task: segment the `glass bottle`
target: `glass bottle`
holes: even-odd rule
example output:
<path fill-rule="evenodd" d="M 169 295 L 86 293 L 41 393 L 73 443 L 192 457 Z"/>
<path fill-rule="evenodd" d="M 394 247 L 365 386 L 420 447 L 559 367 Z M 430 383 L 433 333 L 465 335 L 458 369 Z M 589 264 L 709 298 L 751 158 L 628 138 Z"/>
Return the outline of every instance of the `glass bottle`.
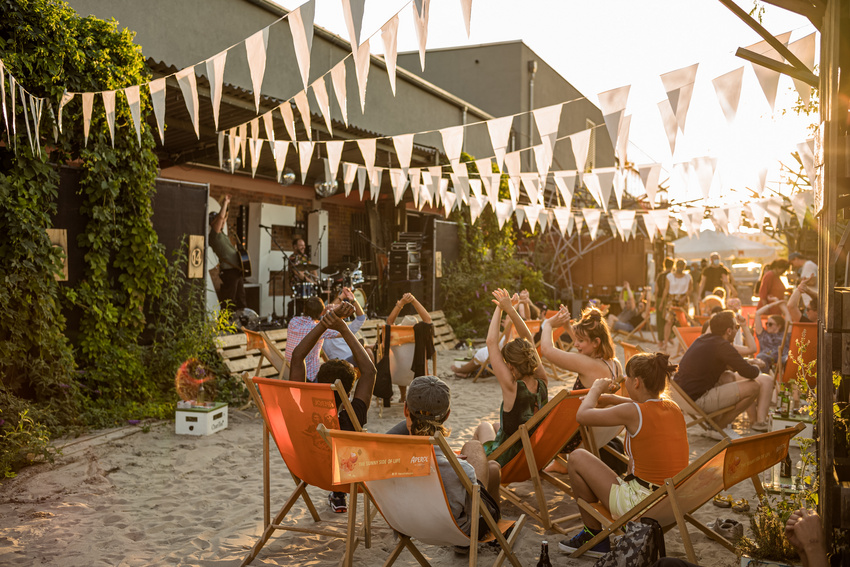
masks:
<path fill-rule="evenodd" d="M 541 550 L 539 559 L 537 563 L 537 567 L 552 567 L 549 557 L 548 548 L 548 541 L 544 540 L 541 545 Z"/>

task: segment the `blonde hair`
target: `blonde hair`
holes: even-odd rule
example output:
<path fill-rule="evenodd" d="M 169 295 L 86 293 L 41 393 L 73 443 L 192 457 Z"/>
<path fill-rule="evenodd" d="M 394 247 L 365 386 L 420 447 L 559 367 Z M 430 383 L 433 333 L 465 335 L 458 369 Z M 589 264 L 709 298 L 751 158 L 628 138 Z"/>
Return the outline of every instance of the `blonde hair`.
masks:
<path fill-rule="evenodd" d="M 523 338 L 517 338 L 505 344 L 502 348 L 501 353 L 505 362 L 513 367 L 519 372 L 521 376 L 525 376 L 533 374 L 539 365 L 535 352 L 534 346 L 527 340 Z"/>
<path fill-rule="evenodd" d="M 587 338 L 592 341 L 597 338 L 600 339 L 600 344 L 594 351 L 594 357 L 609 360 L 615 358 L 615 354 L 613 342 L 608 325 L 601 313 L 596 307 L 588 307 L 582 313 L 582 317 L 573 327 L 576 334 Z"/>

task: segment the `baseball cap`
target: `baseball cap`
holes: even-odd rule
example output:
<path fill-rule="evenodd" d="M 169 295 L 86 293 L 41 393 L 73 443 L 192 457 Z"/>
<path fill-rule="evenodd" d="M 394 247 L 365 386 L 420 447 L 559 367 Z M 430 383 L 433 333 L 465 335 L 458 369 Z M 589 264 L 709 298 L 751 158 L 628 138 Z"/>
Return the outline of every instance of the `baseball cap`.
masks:
<path fill-rule="evenodd" d="M 443 381 L 435 376 L 426 375 L 417 377 L 411 382 L 407 389 L 406 403 L 411 414 L 418 416 L 426 416 L 433 417 L 435 421 L 441 422 L 445 420 L 450 409 L 451 397 L 449 386 Z"/>
<path fill-rule="evenodd" d="M 800 253 L 795 251 L 795 252 L 790 253 L 787 260 L 802 259 L 803 257 L 804 256 Z"/>

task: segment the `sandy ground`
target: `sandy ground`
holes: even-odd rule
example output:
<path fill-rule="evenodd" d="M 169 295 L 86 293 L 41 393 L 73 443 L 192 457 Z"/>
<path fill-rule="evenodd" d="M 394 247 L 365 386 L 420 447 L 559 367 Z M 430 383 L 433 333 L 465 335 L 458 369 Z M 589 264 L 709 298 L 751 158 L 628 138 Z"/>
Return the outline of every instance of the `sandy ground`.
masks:
<path fill-rule="evenodd" d="M 71 445 L 55 463 L 30 467 L 0 486 L 0 565 L 91 566 L 109 565 L 134 566 L 179 565 L 238 566 L 262 530 L 262 423 L 256 411 L 241 412 L 231 407 L 229 427 L 209 437 L 177 436 L 172 422 L 156 423 L 147 434 L 139 430 L 111 432 L 116 439 Z M 450 442 L 458 449 L 481 419 L 498 420 L 500 393 L 494 378 L 478 383 L 450 376 L 449 366 L 461 352 L 439 352 L 439 373 L 449 382 L 453 393 Z M 342 557 L 344 541 L 278 530 L 252 565 L 334 565 Z M 591 565 L 592 559 L 573 560 L 556 549 L 560 534 L 544 532 L 531 520 L 517 545 L 522 564 L 536 565 L 541 540 L 548 539 L 554 565 Z M 737 563 L 735 555 L 692 528 L 690 533 L 701 564 L 730 566 Z M 392 533 L 378 529 L 371 549 L 358 548 L 354 563 L 362 566 L 383 564 L 394 545 Z M 277 511 L 294 486 L 276 450 L 272 457 L 272 510 Z M 395 403 L 380 416 L 374 406 L 369 413 L 368 430 L 382 433 L 402 419 L 402 407 Z M 458 556 L 450 549 L 421 545 L 424 555 L 436 566 L 467 564 L 467 558 Z M 738 519 L 749 529 L 747 516 L 707 504 L 694 515 L 706 524 L 718 517 Z M 324 492 L 312 488 L 310 492 L 324 520 L 343 521 L 345 516 L 330 513 Z M 715 442 L 690 430 L 691 461 L 706 451 Z M 549 501 L 559 501 L 555 514 L 564 515 L 578 511 L 573 501 L 547 489 Z M 684 557 L 684 549 L 677 528 L 666 534 L 668 555 Z M 754 501 L 754 487 L 748 482 L 737 485 L 730 494 Z M 290 521 L 311 525 L 308 513 L 300 504 L 290 513 Z M 405 551 L 396 565 L 417 565 L 416 561 Z M 480 563 L 491 563 L 495 552 L 482 549 Z M 571 382 L 550 382 L 550 393 L 570 386 Z M 502 513 L 507 517 L 517 517 L 518 509 L 506 504 Z M 531 492 L 531 482 L 518 486 L 521 493 Z M 740 420 L 736 425 L 740 432 L 749 432 Z M 375 526 L 387 526 L 379 516 Z"/>

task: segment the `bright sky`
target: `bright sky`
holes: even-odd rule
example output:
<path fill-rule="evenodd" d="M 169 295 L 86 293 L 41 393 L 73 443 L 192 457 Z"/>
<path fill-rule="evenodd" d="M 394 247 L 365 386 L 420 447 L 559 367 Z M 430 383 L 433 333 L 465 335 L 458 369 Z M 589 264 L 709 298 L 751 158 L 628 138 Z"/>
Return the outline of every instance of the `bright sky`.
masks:
<path fill-rule="evenodd" d="M 632 113 L 629 160 L 638 164 L 657 162 L 663 163 L 662 183 L 673 171 L 673 164 L 704 156 L 720 158 L 709 204 L 734 203 L 750 194 L 742 188 L 755 186 L 759 168 L 769 167 L 767 188 L 778 189 L 780 180 L 778 162 L 795 163 L 790 153 L 811 134 L 805 131 L 810 119 L 780 113 L 797 99 L 790 77 L 781 77 L 775 109 L 772 114 L 750 63 L 734 56 L 735 49 L 761 41 L 760 37 L 717 0 L 473 0 L 471 38 L 466 36 L 459 0 L 431 0 L 427 47 L 434 48 L 470 45 L 520 39 L 596 105 L 598 93 L 631 84 L 627 113 Z M 696 63 L 700 64 L 684 134 L 678 136 L 675 156 L 671 152 L 656 103 L 667 98 L 659 75 Z M 418 50 L 411 9 L 406 0 L 367 0 L 361 39 L 379 31 L 372 43 L 372 53 L 382 52 L 379 27 L 401 8 L 398 51 Z M 745 66 L 742 93 L 735 124 L 727 125 L 711 83 L 715 77 Z M 792 30 L 791 42 L 816 31 L 806 18 L 767 4 L 762 23 L 774 36 Z M 317 0 L 315 24 L 348 38 L 340 0 Z M 695 179 L 683 184 L 673 172 L 671 199 L 676 202 L 703 197 Z M 292 10 L 302 2 L 285 0 L 279 3 Z M 748 12 L 752 6 L 752 0 L 736 0 Z"/>

